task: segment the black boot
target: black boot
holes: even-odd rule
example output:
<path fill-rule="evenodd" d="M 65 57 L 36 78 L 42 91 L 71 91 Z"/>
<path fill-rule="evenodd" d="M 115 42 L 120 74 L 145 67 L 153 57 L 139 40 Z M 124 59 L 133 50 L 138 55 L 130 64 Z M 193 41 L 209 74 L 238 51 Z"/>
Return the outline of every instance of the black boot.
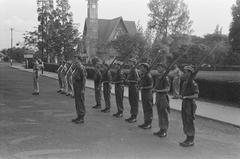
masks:
<path fill-rule="evenodd" d="M 162 133 L 163 129 L 161 129 L 157 132 L 154 132 L 153 135 L 158 136 Z"/>
<path fill-rule="evenodd" d="M 96 105 L 91 108 L 95 109 L 101 109 L 101 105 Z"/>
<path fill-rule="evenodd" d="M 180 146 L 187 147 L 193 146 L 194 144 L 194 136 L 187 136 L 186 140 L 180 143 Z"/>
<path fill-rule="evenodd" d="M 136 115 L 132 115 L 130 119 L 128 121 L 129 123 L 133 123 L 137 121 L 136 117 L 137 119 L 137 116 Z"/>
<path fill-rule="evenodd" d="M 106 107 L 105 109 L 101 110 L 101 112 L 106 113 L 110 112 L 110 108 L 108 108 Z"/>
<path fill-rule="evenodd" d="M 159 135 L 159 137 L 166 137 L 167 135 L 167 129 L 162 129 L 162 131 Z"/>
<path fill-rule="evenodd" d="M 75 122 L 76 124 L 80 124 L 84 123 L 84 117 L 78 117 L 77 121 L 76 119 Z"/>
<path fill-rule="evenodd" d="M 118 112 L 116 116 L 114 117 L 119 118 L 123 117 L 123 113 L 122 112 Z"/>

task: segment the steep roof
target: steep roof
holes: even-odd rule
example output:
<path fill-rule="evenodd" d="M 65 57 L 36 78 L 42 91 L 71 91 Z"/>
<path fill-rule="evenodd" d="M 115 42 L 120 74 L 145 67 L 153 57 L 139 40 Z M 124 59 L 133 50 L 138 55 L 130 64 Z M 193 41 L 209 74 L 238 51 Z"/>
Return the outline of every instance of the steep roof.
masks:
<path fill-rule="evenodd" d="M 110 19 L 98 19 L 98 41 L 102 43 L 104 43 L 111 40 L 111 36 L 112 34 L 115 30 L 119 24 L 119 23 L 123 22 L 123 24 L 128 34 L 133 35 L 137 33 L 136 26 L 134 21 L 124 21 L 122 17 L 116 17 L 118 18 Z M 84 35 L 86 35 L 86 31 L 87 27 L 86 22 L 85 20 Z"/>

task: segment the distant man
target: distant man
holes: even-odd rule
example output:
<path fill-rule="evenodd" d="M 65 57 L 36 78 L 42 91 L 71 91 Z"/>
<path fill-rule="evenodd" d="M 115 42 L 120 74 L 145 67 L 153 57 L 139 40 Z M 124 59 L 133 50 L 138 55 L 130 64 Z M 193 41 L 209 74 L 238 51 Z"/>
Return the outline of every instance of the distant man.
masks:
<path fill-rule="evenodd" d="M 194 123 L 195 117 L 196 108 L 197 108 L 195 100 L 196 99 L 198 98 L 199 91 L 197 83 L 193 80 L 192 74 L 194 73 L 194 70 L 192 66 L 187 66 L 185 67 L 184 68 L 184 77 L 185 81 L 184 81 L 181 94 L 182 102 L 182 114 L 183 130 L 186 136 L 186 137 L 185 141 L 181 142 L 180 143 L 181 146 L 186 147 L 192 146 L 194 145 L 195 129 Z"/>
<path fill-rule="evenodd" d="M 66 96 L 68 96 L 72 95 L 72 89 L 73 89 L 71 84 L 72 80 L 71 78 L 72 76 L 72 64 L 69 60 L 67 63 L 67 69 L 65 78 L 67 79 L 65 79 L 66 83 Z"/>
<path fill-rule="evenodd" d="M 180 83 L 182 72 L 175 63 L 174 68 L 175 69 L 171 72 L 173 77 L 172 85 L 173 93 L 173 99 L 178 99 L 180 95 L 179 93 L 180 91 Z"/>
<path fill-rule="evenodd" d="M 62 78 L 61 80 L 62 76 L 61 74 L 63 67 L 63 63 L 61 60 L 59 68 L 57 70 L 58 78 L 59 88 L 60 89 L 56 92 L 61 93 L 63 90 Z"/>
<path fill-rule="evenodd" d="M 169 116 L 168 118 L 170 108 L 169 103 L 168 93 L 170 90 L 170 83 L 168 77 L 163 77 L 164 73 L 166 68 L 164 64 L 159 64 L 157 69 L 158 69 L 159 76 L 157 77 L 155 86 L 154 87 L 153 91 L 156 92 L 156 103 L 158 115 L 158 123 L 160 130 L 158 131 L 153 134 L 159 137 L 166 137 L 167 135 L 167 131 L 169 127 Z"/>
<path fill-rule="evenodd" d="M 75 70 L 72 77 L 73 81 L 73 86 L 75 97 L 75 105 L 77 114 L 77 118 L 72 120 L 72 122 L 77 123 L 77 124 L 84 123 L 84 118 L 86 113 L 85 104 L 85 99 L 84 95 L 85 91 L 85 87 L 87 74 L 85 68 L 82 64 L 81 62 L 81 58 L 78 54 L 77 56 L 75 56 L 76 65 L 75 66 Z"/>
<path fill-rule="evenodd" d="M 142 104 L 144 117 L 144 123 L 138 126 L 141 128 L 144 129 L 150 129 L 151 127 L 153 116 L 153 112 L 152 108 L 153 104 L 153 96 L 152 92 L 153 84 L 153 79 L 151 74 L 149 71 L 149 64 L 145 63 L 142 63 L 140 66 L 140 68 L 142 75 L 141 79 L 139 83 L 139 88 L 141 91 Z"/>
<path fill-rule="evenodd" d="M 33 73 L 33 81 L 34 93 L 33 91 L 32 95 L 39 95 L 39 72 L 40 68 L 39 63 L 37 59 L 38 58 L 34 58 Z"/>
<path fill-rule="evenodd" d="M 95 70 L 94 81 L 95 97 L 96 105 L 91 108 L 97 109 L 101 109 L 101 96 L 102 80 L 102 75 L 101 71 L 100 60 L 98 59 L 96 59 Z"/>
<path fill-rule="evenodd" d="M 129 95 L 130 110 L 131 108 L 130 112 L 131 116 L 128 118 L 124 120 L 130 123 L 133 123 L 137 121 L 138 110 L 139 94 L 138 87 L 139 75 L 137 70 L 135 66 L 137 62 L 136 59 L 133 58 L 129 60 L 129 64 L 131 68 L 130 67 L 129 73 L 128 73 L 126 82 L 128 83 Z"/>
<path fill-rule="evenodd" d="M 118 62 L 115 62 L 116 73 L 115 74 L 113 82 L 115 85 L 115 93 L 117 109 L 117 112 L 114 114 L 112 115 L 115 116 L 117 118 L 119 118 L 123 116 L 123 108 L 124 110 L 123 104 L 124 88 L 124 87 L 123 83 L 125 78 L 124 79 L 124 74 L 121 68 L 122 63 L 120 61 L 116 61 Z"/>
<path fill-rule="evenodd" d="M 110 67 L 106 64 L 104 64 L 102 65 L 103 69 L 102 78 L 103 88 L 103 92 L 105 104 L 105 109 L 103 109 L 100 111 L 106 113 L 110 112 L 111 104 L 111 100 L 110 102 L 111 96 L 111 84 L 112 78 L 111 73 L 108 67 Z"/>
<path fill-rule="evenodd" d="M 66 87 L 67 87 L 66 83 L 66 79 L 67 65 L 66 61 L 63 61 L 63 67 L 61 71 L 61 75 L 62 85 L 62 89 L 61 94 L 66 94 Z"/>

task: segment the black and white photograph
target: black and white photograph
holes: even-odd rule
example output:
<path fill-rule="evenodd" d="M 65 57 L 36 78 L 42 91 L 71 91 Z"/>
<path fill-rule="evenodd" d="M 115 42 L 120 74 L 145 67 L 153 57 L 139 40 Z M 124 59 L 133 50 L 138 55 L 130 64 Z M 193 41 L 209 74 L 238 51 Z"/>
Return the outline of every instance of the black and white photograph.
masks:
<path fill-rule="evenodd" d="M 240 0 L 0 0 L 0 159 L 240 159 Z"/>

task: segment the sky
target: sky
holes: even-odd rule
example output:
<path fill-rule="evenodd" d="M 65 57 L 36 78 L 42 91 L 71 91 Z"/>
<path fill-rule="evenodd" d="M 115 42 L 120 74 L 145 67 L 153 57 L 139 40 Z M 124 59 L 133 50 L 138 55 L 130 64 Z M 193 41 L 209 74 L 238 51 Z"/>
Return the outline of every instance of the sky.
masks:
<path fill-rule="evenodd" d="M 37 18 L 36 7 L 37 9 L 36 0 L 0 0 L 0 51 L 4 48 L 9 48 L 11 43 L 11 39 L 10 28 L 13 28 L 13 43 L 14 47 L 18 42 L 23 42 L 23 33 L 26 31 L 31 31 L 38 25 Z M 213 32 L 218 23 L 223 29 L 223 33 L 228 34 L 229 27 L 232 20 L 231 11 L 231 6 L 236 3 L 236 0 L 183 0 L 187 4 L 190 12 L 190 19 L 193 20 L 193 25 L 192 27 L 194 31 L 193 34 L 200 36 Z M 99 18 L 110 19 L 122 16 L 124 20 L 132 20 L 136 22 L 140 22 L 144 29 L 147 27 L 147 23 L 149 19 L 148 15 L 149 11 L 147 4 L 150 0 L 99 0 Z M 80 24 L 79 31 L 82 32 L 85 19 L 87 15 L 87 0 L 69 0 L 73 14 L 74 23 Z"/>

